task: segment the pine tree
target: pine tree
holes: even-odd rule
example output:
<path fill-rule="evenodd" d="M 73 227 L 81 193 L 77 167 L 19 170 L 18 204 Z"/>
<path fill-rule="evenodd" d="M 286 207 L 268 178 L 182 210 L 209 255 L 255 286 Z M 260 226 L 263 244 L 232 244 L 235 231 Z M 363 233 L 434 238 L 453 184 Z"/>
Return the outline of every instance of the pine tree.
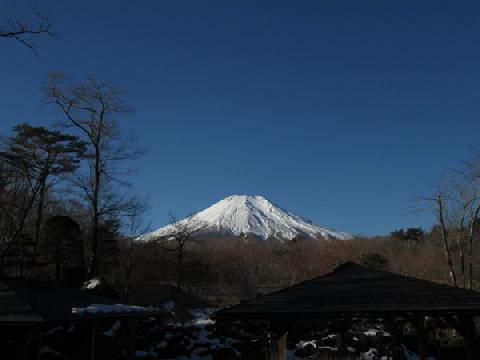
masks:
<path fill-rule="evenodd" d="M 75 136 L 48 129 L 44 127 L 35 127 L 24 123 L 13 128 L 13 136 L 8 139 L 4 150 L 0 152 L 0 159 L 24 179 L 28 187 L 29 195 L 26 201 L 22 203 L 21 208 L 17 210 L 18 214 L 15 226 L 3 249 L 8 252 L 10 246 L 24 230 L 27 218 L 35 207 L 35 214 L 33 240 L 33 253 L 35 254 L 39 240 L 46 194 L 50 185 L 51 178 L 65 173 L 71 172 L 78 168 L 85 151 L 85 143 L 81 141 Z"/>
<path fill-rule="evenodd" d="M 67 216 L 53 216 L 48 219 L 44 226 L 41 250 L 47 264 L 53 264 L 55 267 L 55 279 L 58 281 L 62 279 L 66 269 L 76 267 L 82 267 L 84 257 L 83 244 L 80 227 L 77 222 Z"/>

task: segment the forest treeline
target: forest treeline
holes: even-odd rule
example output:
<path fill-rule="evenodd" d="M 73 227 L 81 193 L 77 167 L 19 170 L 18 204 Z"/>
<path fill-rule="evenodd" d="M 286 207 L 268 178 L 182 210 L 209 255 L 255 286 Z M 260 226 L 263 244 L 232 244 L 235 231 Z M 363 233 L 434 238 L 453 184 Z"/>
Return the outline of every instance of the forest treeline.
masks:
<path fill-rule="evenodd" d="M 397 230 L 386 236 L 365 238 L 360 237 L 347 241 L 316 239 L 308 239 L 293 241 L 270 241 L 248 240 L 237 237 L 211 239 L 199 237 L 191 241 L 185 251 L 182 288 L 198 295 L 210 291 L 214 294 L 235 293 L 244 298 L 255 297 L 258 292 L 264 292 L 285 287 L 330 272 L 338 265 L 348 261 L 353 261 L 371 267 L 443 283 L 450 283 L 449 267 L 446 263 L 439 225 L 429 231 L 414 229 Z M 178 279 L 178 272 L 176 258 L 153 243 L 137 244 L 135 256 L 141 259 L 135 268 L 130 279 L 134 284 L 175 284 Z M 456 269 L 460 274 L 459 250 L 454 244 L 450 250 Z M 473 275 L 475 289 L 480 279 L 480 272 L 476 268 Z M 474 251 L 474 261 L 479 261 L 478 251 Z M 464 286 L 458 282 L 457 286 Z"/>

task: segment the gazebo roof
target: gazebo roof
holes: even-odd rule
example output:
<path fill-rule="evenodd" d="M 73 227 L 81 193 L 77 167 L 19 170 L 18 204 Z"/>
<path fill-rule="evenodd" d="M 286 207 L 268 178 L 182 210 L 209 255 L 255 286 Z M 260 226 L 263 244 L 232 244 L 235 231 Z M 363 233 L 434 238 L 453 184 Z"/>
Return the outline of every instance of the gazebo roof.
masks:
<path fill-rule="evenodd" d="M 116 305 L 115 301 L 101 296 L 59 285 L 55 282 L 45 281 L 9 279 L 0 282 L 0 324 L 23 324 L 53 322 L 75 321 L 111 318 L 142 317 L 153 315 L 157 312 L 150 309 L 123 305 Z"/>
<path fill-rule="evenodd" d="M 475 291 L 453 287 L 415 278 L 369 268 L 352 262 L 348 262 L 337 267 L 333 272 L 269 294 L 250 301 L 241 303 L 218 313 L 219 317 L 235 319 L 247 319 L 318 318 L 328 316 L 337 316 L 342 314 L 361 315 L 420 313 L 424 314 L 439 313 L 480 313 L 480 293 Z"/>

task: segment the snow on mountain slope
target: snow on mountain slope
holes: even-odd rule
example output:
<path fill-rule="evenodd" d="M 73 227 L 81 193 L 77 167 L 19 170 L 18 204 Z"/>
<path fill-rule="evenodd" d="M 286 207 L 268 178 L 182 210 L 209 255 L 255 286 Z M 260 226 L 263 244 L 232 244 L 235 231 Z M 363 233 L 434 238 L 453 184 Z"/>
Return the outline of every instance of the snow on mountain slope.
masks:
<path fill-rule="evenodd" d="M 189 223 L 203 225 L 203 232 L 216 232 L 236 235 L 249 234 L 263 239 L 272 238 L 285 239 L 289 240 L 297 236 L 311 238 L 319 237 L 346 240 L 351 239 L 351 235 L 325 227 L 314 224 L 271 203 L 262 196 L 232 195 L 218 202 L 208 208 L 178 222 L 179 225 Z M 168 225 L 141 237 L 142 241 L 158 237 L 167 236 L 175 231 L 179 227 L 174 225 Z"/>

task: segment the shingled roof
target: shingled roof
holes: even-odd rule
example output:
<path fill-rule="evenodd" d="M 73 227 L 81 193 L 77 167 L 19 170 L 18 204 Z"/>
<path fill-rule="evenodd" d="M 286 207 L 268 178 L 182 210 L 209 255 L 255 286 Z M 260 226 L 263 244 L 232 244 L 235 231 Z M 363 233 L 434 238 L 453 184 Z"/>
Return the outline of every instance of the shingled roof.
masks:
<path fill-rule="evenodd" d="M 134 311 L 128 311 L 120 306 L 115 307 L 115 301 L 98 295 L 60 285 L 55 282 L 11 279 L 0 282 L 0 324 L 22 324 L 67 321 L 89 320 L 99 318 L 117 318 L 150 316 L 156 312 L 139 308 Z M 100 304 L 112 307 L 115 311 L 88 311 L 88 307 L 94 304 Z M 83 311 L 71 311 L 76 308 Z"/>
<path fill-rule="evenodd" d="M 480 293 L 475 291 L 453 287 L 415 278 L 368 268 L 352 262 L 348 262 L 337 267 L 333 272 L 278 291 L 250 301 L 239 304 L 219 312 L 217 316 L 226 318 L 239 319 L 319 318 L 331 315 L 337 316 L 343 314 L 357 314 L 420 313 L 424 314 L 435 313 L 480 313 Z"/>

